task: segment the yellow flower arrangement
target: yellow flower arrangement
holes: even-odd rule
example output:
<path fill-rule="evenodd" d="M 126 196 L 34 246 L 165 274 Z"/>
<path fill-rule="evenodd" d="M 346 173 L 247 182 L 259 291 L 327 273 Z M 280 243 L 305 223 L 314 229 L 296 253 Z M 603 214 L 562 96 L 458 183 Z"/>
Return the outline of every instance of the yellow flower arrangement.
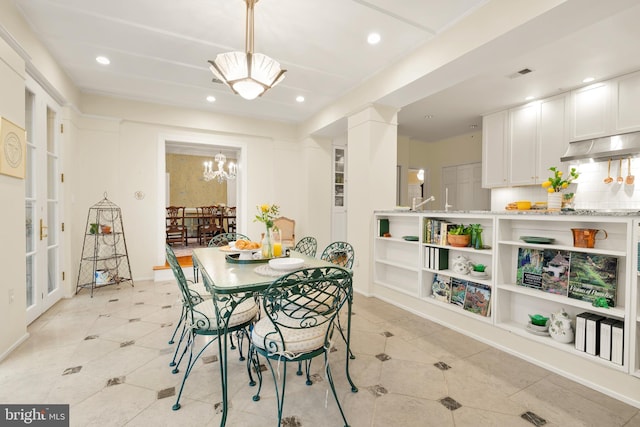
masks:
<path fill-rule="evenodd" d="M 571 168 L 570 173 L 568 178 L 563 179 L 563 172 L 559 170 L 555 167 L 550 167 L 549 169 L 554 175 L 553 177 L 549 177 L 546 181 L 541 184 L 542 187 L 547 189 L 547 193 L 560 192 L 568 187 L 573 181 L 580 176 L 575 168 Z"/>
<path fill-rule="evenodd" d="M 257 206 L 258 213 L 255 217 L 254 222 L 263 222 L 268 230 L 273 227 L 273 220 L 279 213 L 279 206 L 275 205 L 262 204 L 262 205 Z"/>

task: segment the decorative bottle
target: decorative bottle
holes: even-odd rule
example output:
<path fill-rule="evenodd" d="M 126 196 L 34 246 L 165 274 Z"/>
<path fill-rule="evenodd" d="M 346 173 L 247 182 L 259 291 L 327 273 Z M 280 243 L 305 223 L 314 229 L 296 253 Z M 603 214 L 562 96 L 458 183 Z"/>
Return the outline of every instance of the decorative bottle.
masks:
<path fill-rule="evenodd" d="M 261 244 L 261 251 L 263 259 L 269 259 L 274 257 L 273 250 L 273 246 L 271 238 L 271 228 L 267 228 L 263 236 Z"/>

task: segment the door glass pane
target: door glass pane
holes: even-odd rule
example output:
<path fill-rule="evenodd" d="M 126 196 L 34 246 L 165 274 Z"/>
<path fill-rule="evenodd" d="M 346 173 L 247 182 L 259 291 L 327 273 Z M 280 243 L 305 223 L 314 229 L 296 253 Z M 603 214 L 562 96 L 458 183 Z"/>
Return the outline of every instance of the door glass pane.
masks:
<path fill-rule="evenodd" d="M 25 122 L 26 140 L 29 142 L 33 142 L 34 118 L 34 94 L 26 90 L 25 95 Z"/>
<path fill-rule="evenodd" d="M 35 224 L 34 220 L 35 206 L 34 208 L 35 202 L 33 201 L 25 201 L 25 226 L 26 252 L 29 253 L 35 251 Z"/>
<path fill-rule="evenodd" d="M 57 154 L 57 146 L 55 138 L 55 122 L 56 114 L 54 111 L 47 107 L 47 152 L 53 154 Z"/>
<path fill-rule="evenodd" d="M 25 177 L 25 190 L 26 198 L 31 198 L 35 197 L 35 169 L 33 166 L 35 159 L 35 147 L 29 143 L 26 148 L 27 152 L 26 172 Z"/>
<path fill-rule="evenodd" d="M 57 202 L 53 201 L 49 201 L 48 204 L 47 219 L 47 223 L 48 229 L 45 230 L 45 232 L 48 236 L 47 245 L 50 246 L 54 245 L 58 243 L 58 239 L 57 238 L 58 234 L 57 207 Z"/>
<path fill-rule="evenodd" d="M 53 200 L 57 199 L 57 179 L 56 181 L 57 173 L 57 157 L 54 156 L 48 153 L 47 156 L 47 197 L 49 200 Z"/>
<path fill-rule="evenodd" d="M 27 308 L 34 305 L 34 270 L 35 264 L 34 259 L 35 255 L 28 255 L 26 258 L 26 304 Z"/>
<path fill-rule="evenodd" d="M 57 263 L 58 247 L 56 246 L 48 249 L 48 284 L 47 289 L 49 294 L 56 289 L 58 285 L 57 276 Z"/>

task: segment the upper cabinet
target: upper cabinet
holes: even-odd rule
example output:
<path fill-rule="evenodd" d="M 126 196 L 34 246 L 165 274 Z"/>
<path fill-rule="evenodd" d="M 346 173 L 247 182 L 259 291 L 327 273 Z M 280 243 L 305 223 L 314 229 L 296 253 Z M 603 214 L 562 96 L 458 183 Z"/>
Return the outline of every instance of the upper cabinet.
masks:
<path fill-rule="evenodd" d="M 614 125 L 615 133 L 626 133 L 640 130 L 640 72 L 636 72 L 628 75 L 622 76 L 614 80 L 612 88 L 614 92 L 616 101 L 613 105 L 614 117 Z"/>
<path fill-rule="evenodd" d="M 571 92 L 570 103 L 566 120 L 569 131 L 569 140 L 574 141 L 603 137 L 640 130 L 640 72 L 635 72 L 607 81 L 588 86 Z"/>
<path fill-rule="evenodd" d="M 538 141 L 538 126 L 540 106 L 539 103 L 531 103 L 520 107 L 509 110 L 509 130 L 510 162 L 509 185 L 524 185 L 536 183 L 537 166 L 535 161 L 536 157 Z"/>
<path fill-rule="evenodd" d="M 569 129 L 569 139 L 573 141 L 597 138 L 612 134 L 611 115 L 611 84 L 608 82 L 602 82 L 575 90 L 570 93 L 570 104 L 566 121 Z"/>
<path fill-rule="evenodd" d="M 508 138 L 508 111 L 502 111 L 483 117 L 483 133 L 482 156 L 482 184 L 483 188 L 503 187 L 508 185 L 508 146 L 507 142 Z"/>
<path fill-rule="evenodd" d="M 568 145 L 565 133 L 565 113 L 566 95 L 561 95 L 541 101 L 530 103 L 523 106 L 485 116 L 483 120 L 483 188 L 489 188 L 540 184 L 547 179 L 551 165 L 562 168 L 560 160 Z"/>

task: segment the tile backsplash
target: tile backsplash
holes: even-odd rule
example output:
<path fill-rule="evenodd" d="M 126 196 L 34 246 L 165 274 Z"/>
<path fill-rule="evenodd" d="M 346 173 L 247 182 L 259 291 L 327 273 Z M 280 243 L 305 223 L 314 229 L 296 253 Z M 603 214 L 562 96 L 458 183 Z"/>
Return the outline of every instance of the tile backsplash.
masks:
<path fill-rule="evenodd" d="M 640 194 L 635 193 L 635 183 L 631 185 L 617 183 L 616 179 L 620 174 L 625 180 L 628 174 L 626 158 L 622 163 L 622 171 L 620 171 L 620 160 L 611 161 L 611 176 L 615 179 L 611 184 L 605 184 L 604 180 L 607 176 L 608 162 L 585 163 L 573 165 L 580 172 L 580 177 L 566 191 L 575 193 L 575 209 L 640 209 Z M 491 196 L 491 209 L 497 211 L 503 210 L 508 203 L 520 200 L 528 200 L 534 202 L 547 200 L 547 191 L 539 185 L 529 186 L 493 189 Z M 631 175 L 637 176 L 640 181 L 640 158 L 633 158 L 631 162 Z"/>

